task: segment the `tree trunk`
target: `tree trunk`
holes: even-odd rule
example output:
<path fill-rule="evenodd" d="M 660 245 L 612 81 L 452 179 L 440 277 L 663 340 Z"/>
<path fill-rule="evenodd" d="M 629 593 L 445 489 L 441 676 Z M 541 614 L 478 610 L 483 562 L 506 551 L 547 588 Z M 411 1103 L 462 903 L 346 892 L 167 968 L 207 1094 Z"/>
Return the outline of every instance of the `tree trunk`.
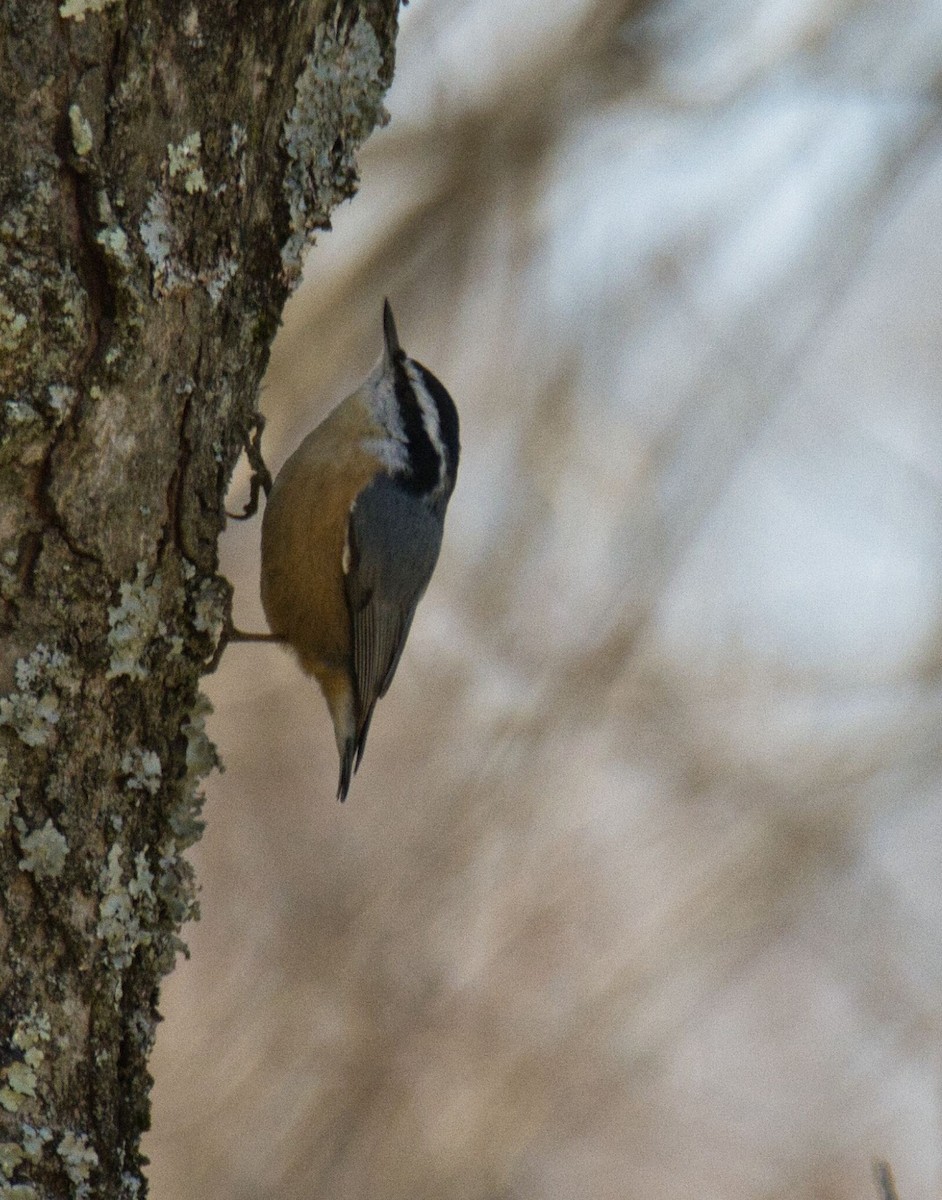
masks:
<path fill-rule="evenodd" d="M 0 451 L 0 870 L 2 874 L 0 1053 L 0 1197 L 145 1195 L 139 1140 L 149 1120 L 148 1054 L 154 1037 L 159 983 L 180 950 L 179 929 L 196 911 L 194 878 L 183 853 L 199 836 L 200 778 L 215 763 L 198 686 L 228 617 L 229 587 L 216 571 L 225 488 L 253 419 L 257 389 L 285 298 L 299 275 L 303 247 L 356 183 L 354 149 L 383 115 L 382 98 L 392 74 L 397 0 L 325 5 L 279 0 L 199 4 L 157 0 L 10 0 L 0 15 L 0 373 L 3 406 Z"/>

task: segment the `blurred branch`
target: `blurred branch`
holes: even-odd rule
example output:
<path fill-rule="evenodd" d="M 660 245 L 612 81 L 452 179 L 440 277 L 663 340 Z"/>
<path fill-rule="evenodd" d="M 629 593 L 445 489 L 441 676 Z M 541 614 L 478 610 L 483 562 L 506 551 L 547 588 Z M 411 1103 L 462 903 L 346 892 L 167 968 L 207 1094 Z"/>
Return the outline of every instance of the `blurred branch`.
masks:
<path fill-rule="evenodd" d="M 884 1161 L 877 1161 L 874 1165 L 874 1175 L 880 1194 L 881 1200 L 899 1200 L 890 1165 Z"/>

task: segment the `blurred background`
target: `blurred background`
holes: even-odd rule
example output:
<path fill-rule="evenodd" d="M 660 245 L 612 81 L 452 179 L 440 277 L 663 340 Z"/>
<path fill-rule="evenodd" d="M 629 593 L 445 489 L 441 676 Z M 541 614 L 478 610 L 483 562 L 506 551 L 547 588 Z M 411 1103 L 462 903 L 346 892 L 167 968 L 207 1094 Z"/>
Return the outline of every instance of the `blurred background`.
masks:
<path fill-rule="evenodd" d="M 372 137 L 361 158 L 362 188 L 308 258 L 307 281 L 288 307 L 263 396 L 268 464 L 277 469 L 303 435 L 368 372 L 380 352 L 382 296 L 392 298 L 403 344 L 449 386 L 461 410 L 463 457 L 441 559 L 347 804 L 336 804 L 337 753 L 324 701 L 283 650 L 234 645 L 208 685 L 225 772 L 208 783 L 207 834 L 195 850 L 204 919 L 186 932 L 192 953 L 164 986 L 150 1155 L 153 1200 L 301 1199 L 441 1200 L 867 1200 L 874 1157 L 891 1160 L 902 1200 L 928 1200 L 942 1191 L 942 686 L 942 6 L 932 0 L 414 0 L 404 12 L 389 126 Z M 222 548 L 241 628 L 264 629 L 257 591 L 259 520 L 228 529 Z M 241 506 L 248 487 L 243 463 L 229 503 Z"/>

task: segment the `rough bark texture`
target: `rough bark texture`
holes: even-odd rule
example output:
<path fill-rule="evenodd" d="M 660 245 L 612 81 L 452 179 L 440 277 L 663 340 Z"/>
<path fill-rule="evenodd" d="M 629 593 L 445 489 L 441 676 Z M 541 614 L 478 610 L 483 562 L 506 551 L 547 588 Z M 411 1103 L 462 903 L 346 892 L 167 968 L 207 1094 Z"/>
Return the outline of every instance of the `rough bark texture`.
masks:
<path fill-rule="evenodd" d="M 0 390 L 3 400 L 0 452 L 0 948 L 0 1196 L 143 1196 L 139 1142 L 149 1114 L 147 1059 L 155 1030 L 159 979 L 174 964 L 180 926 L 195 912 L 194 880 L 182 852 L 200 835 L 198 779 L 214 764 L 197 685 L 228 613 L 229 587 L 216 573 L 224 491 L 253 416 L 258 385 L 284 300 L 298 274 L 303 245 L 355 183 L 354 149 L 380 117 L 392 66 L 397 0 L 374 0 L 327 9 L 321 3 L 169 3 L 165 0 L 11 0 L 0 15 Z"/>

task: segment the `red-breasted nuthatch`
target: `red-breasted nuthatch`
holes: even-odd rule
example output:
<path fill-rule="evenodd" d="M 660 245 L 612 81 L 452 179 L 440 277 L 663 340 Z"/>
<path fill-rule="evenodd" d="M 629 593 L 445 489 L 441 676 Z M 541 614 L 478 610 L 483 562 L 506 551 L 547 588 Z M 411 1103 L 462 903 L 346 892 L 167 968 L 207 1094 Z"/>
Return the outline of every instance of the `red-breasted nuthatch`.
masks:
<path fill-rule="evenodd" d="M 317 679 L 331 712 L 340 760 L 338 799 L 345 800 L 352 776 L 361 761 L 374 708 L 391 684 L 419 601 L 427 587 L 439 554 L 446 509 L 455 485 L 459 454 L 459 422 L 454 402 L 438 379 L 401 349 L 389 301 L 385 301 L 383 322 L 385 347 L 381 359 L 366 381 L 341 403 L 302 442 L 282 468 L 271 489 L 263 518 L 261 589 L 264 612 L 273 635 L 290 643 L 303 669 Z"/>

